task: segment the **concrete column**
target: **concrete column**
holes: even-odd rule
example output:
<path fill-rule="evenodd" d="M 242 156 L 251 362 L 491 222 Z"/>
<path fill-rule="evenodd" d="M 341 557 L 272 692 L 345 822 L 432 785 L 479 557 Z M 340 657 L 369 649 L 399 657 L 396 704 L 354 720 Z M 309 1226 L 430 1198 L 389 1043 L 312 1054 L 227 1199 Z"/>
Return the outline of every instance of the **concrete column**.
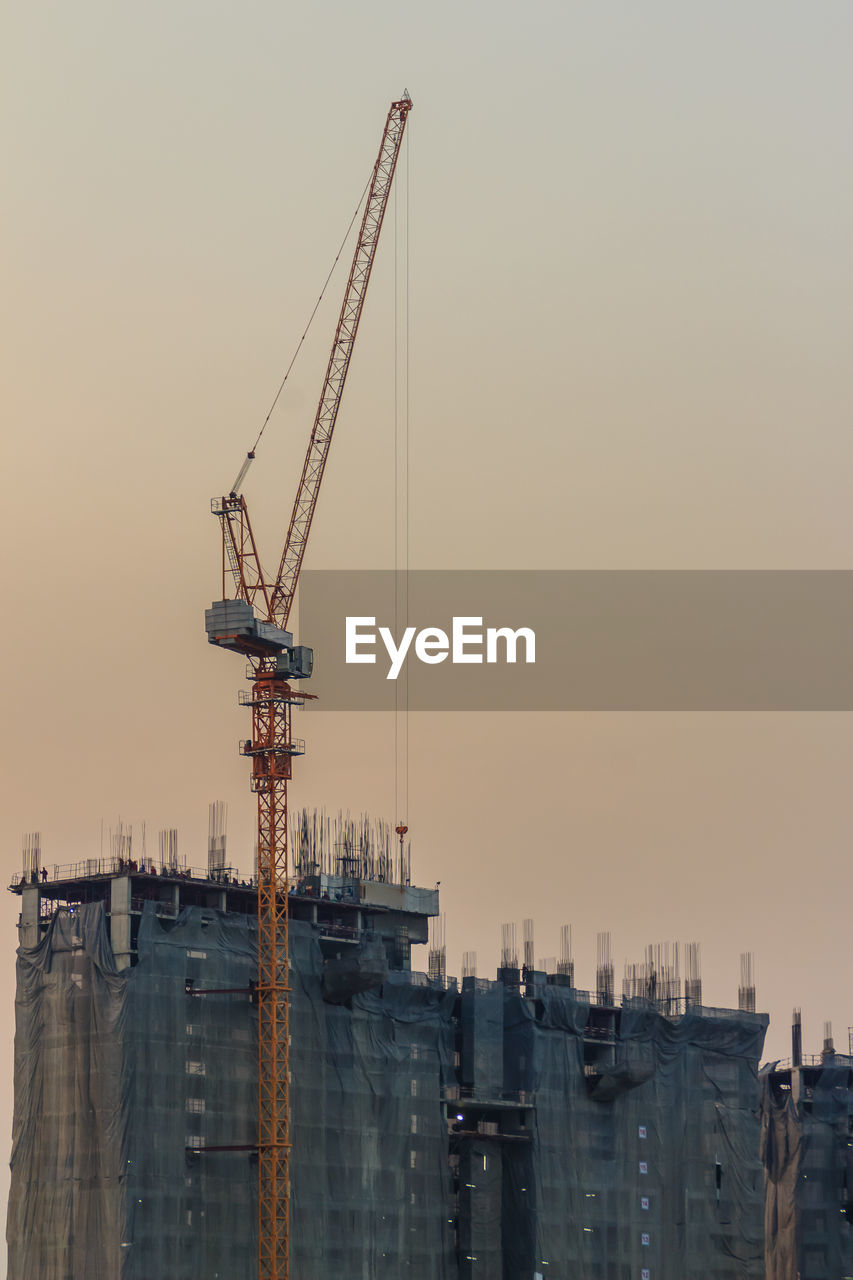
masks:
<path fill-rule="evenodd" d="M 40 891 L 38 885 L 30 885 L 22 889 L 21 898 L 21 918 L 19 926 L 19 943 L 21 947 L 28 948 L 35 947 L 40 940 L 39 916 L 40 912 Z"/>
<path fill-rule="evenodd" d="M 131 966 L 131 882 L 128 876 L 120 876 L 112 879 L 110 883 L 110 900 L 111 940 L 116 966 L 120 971 Z"/>

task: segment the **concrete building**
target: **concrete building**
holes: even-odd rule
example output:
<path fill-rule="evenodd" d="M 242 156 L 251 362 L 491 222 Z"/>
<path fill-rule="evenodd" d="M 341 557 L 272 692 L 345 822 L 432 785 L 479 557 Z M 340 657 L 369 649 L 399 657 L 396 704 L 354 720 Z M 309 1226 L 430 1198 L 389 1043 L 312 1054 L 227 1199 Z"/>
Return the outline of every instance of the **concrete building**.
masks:
<path fill-rule="evenodd" d="M 301 860 L 291 901 L 292 1011 L 292 1268 L 300 1280 L 334 1276 L 423 1280 L 535 1280 L 571 1276 L 589 1280 L 731 1280 L 762 1275 L 763 1172 L 758 1159 L 757 1071 L 767 1017 L 747 1011 L 710 1009 L 648 982 L 616 1001 L 611 977 L 592 995 L 574 988 L 571 973 L 520 969 L 507 954 L 495 981 L 431 979 L 412 969 L 411 946 L 427 942 L 428 920 L 438 914 L 437 892 L 363 875 L 345 860 L 336 876 Z M 228 1280 L 252 1274 L 256 1256 L 256 1044 L 254 888 L 223 868 L 197 872 L 118 857 L 28 875 L 11 889 L 21 898 L 16 1044 L 14 1142 L 8 1227 L 9 1280 Z"/>
<path fill-rule="evenodd" d="M 799 1009 L 794 1011 L 792 1058 L 768 1065 L 761 1073 L 762 1158 L 767 1178 L 766 1219 L 766 1280 L 853 1280 L 853 1055 L 836 1053 L 830 1029 L 827 1030 L 821 1055 L 803 1055 Z"/>

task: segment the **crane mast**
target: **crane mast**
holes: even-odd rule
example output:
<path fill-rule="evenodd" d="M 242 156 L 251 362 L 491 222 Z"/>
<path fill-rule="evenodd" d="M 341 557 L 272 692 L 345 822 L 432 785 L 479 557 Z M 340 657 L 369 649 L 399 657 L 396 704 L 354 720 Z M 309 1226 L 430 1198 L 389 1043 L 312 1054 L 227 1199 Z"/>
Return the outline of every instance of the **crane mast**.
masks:
<path fill-rule="evenodd" d="M 258 1147 L 259 1159 L 258 1280 L 289 1280 L 290 1206 L 289 993 L 287 783 L 291 777 L 293 757 L 304 752 L 304 745 L 291 734 L 291 712 L 309 696 L 293 688 L 291 682 L 311 676 L 312 651 L 293 644 L 293 636 L 286 630 L 343 392 L 411 103 L 407 93 L 389 109 L 370 184 L 343 302 L 278 571 L 272 582 L 265 579 L 244 498 L 237 492 L 212 500 L 212 510 L 221 520 L 223 597 L 206 612 L 208 641 L 249 657 L 251 690 L 239 699 L 252 710 L 252 736 L 240 749 L 251 761 L 251 788 L 257 794 L 258 890 Z M 226 598 L 229 575 L 235 593 Z"/>

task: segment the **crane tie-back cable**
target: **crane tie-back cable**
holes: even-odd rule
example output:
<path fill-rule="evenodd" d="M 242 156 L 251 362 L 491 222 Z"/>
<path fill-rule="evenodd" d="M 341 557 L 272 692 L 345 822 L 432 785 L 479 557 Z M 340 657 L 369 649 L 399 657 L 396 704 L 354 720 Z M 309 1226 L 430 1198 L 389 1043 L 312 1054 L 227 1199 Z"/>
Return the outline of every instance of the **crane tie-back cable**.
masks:
<path fill-rule="evenodd" d="M 230 492 L 236 496 L 248 470 L 267 425 L 274 411 L 291 371 L 303 345 L 341 255 L 344 249 L 365 198 L 371 179 L 368 178 L 341 243 L 298 344 L 288 365 L 278 389 L 253 445 L 249 450 Z"/>
<path fill-rule="evenodd" d="M 410 343 L 409 336 L 410 302 L 410 162 L 412 142 L 410 131 L 405 142 L 405 189 L 394 188 L 394 360 L 395 380 L 394 413 L 394 605 L 395 625 L 405 630 L 409 623 L 409 546 L 410 524 L 409 495 L 410 491 L 409 468 Z M 397 831 L 408 829 L 409 780 L 409 675 L 407 667 L 395 686 L 394 735 L 394 809 L 399 825 Z M 403 217 L 399 217 L 399 200 L 404 196 Z M 404 879 L 401 861 L 401 881 Z"/>

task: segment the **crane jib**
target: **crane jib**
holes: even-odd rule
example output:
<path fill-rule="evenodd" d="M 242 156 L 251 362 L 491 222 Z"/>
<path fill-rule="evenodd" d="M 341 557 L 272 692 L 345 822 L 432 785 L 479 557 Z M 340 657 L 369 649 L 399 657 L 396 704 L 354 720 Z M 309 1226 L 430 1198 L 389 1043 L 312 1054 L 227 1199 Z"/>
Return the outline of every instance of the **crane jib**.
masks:
<path fill-rule="evenodd" d="M 238 483 L 230 495 L 213 501 L 213 510 L 221 518 L 223 546 L 223 575 L 231 573 L 238 595 L 259 609 L 265 619 L 286 630 L 333 435 L 408 116 L 412 101 L 406 97 L 391 104 L 370 184 L 345 292 L 282 554 L 275 578 L 269 582 L 262 572 L 244 498 L 237 495 Z M 241 479 L 251 459 L 247 457 Z"/>
<path fill-rule="evenodd" d="M 391 105 L 375 166 L 343 302 L 285 545 L 272 595 L 271 620 L 286 628 L 340 404 L 402 141 L 411 101 L 405 98 Z"/>

